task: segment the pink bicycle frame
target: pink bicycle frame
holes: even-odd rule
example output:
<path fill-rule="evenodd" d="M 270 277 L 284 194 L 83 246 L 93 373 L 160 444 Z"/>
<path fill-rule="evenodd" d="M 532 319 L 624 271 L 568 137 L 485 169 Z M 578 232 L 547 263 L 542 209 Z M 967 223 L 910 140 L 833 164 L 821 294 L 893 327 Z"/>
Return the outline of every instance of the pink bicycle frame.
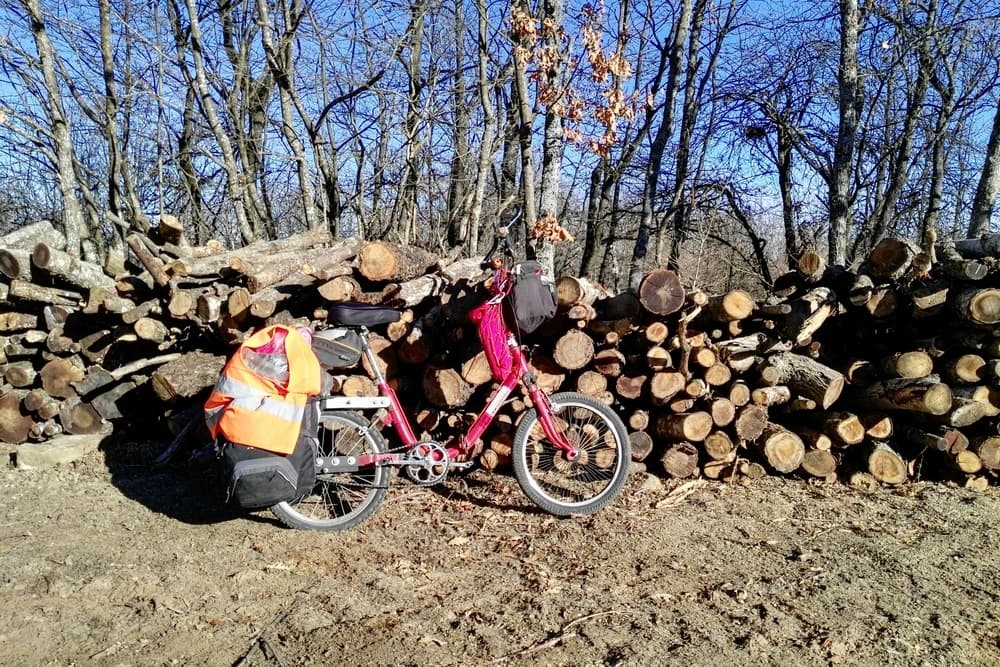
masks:
<path fill-rule="evenodd" d="M 509 348 L 513 361 L 512 367 L 502 382 L 492 393 L 485 406 L 465 433 L 447 447 L 449 458 L 469 454 L 475 445 L 483 436 L 504 403 L 520 382 L 524 381 L 527 392 L 538 414 L 539 421 L 547 437 L 564 455 L 568 460 L 575 460 L 579 454 L 579 448 L 567 440 L 562 431 L 556 428 L 551 403 L 546 395 L 534 381 L 534 374 L 518 341 L 505 326 L 490 335 L 505 335 L 505 344 Z M 377 388 L 380 395 L 389 399 L 390 405 L 383 422 L 393 428 L 406 448 L 410 449 L 420 443 L 413 429 L 395 391 L 380 372 L 375 359 L 370 358 L 371 366 L 376 369 Z M 502 299 L 510 289 L 510 277 L 506 269 L 499 267 L 495 270 L 493 284 L 494 299 Z M 366 345 L 365 353 L 374 356 Z"/>

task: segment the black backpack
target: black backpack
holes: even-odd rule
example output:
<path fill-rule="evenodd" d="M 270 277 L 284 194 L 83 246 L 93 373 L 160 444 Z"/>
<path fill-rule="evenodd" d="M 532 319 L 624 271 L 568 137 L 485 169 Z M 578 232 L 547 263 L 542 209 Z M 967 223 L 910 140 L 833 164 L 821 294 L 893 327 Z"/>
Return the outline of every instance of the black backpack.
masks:
<path fill-rule="evenodd" d="M 527 334 L 532 332 L 555 315 L 557 307 L 553 286 L 544 276 L 542 265 L 533 259 L 516 264 L 513 269 L 514 283 L 511 294 L 511 306 L 514 323 L 520 332 Z"/>
<path fill-rule="evenodd" d="M 223 479 L 227 488 L 227 501 L 245 509 L 258 509 L 309 495 L 316 483 L 315 462 L 317 454 L 318 403 L 311 401 L 306 405 L 300 436 L 293 452 L 288 456 L 221 440 L 218 445 Z"/>

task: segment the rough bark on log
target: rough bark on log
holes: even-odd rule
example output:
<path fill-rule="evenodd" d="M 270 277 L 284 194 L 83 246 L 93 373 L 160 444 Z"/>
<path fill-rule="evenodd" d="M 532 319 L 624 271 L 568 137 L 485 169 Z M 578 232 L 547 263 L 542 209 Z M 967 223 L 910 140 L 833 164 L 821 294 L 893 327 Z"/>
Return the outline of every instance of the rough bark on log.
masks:
<path fill-rule="evenodd" d="M 358 270 L 367 279 L 378 282 L 393 281 L 397 282 L 414 279 L 425 273 L 440 261 L 434 254 L 414 246 L 399 246 L 380 241 L 374 241 L 362 245 L 358 252 Z"/>
<path fill-rule="evenodd" d="M 229 262 L 234 258 L 261 256 L 292 250 L 303 250 L 331 242 L 333 236 L 327 227 L 317 228 L 283 238 L 269 241 L 257 241 L 241 248 L 230 251 L 199 258 L 192 257 L 180 259 L 171 265 L 183 275 L 198 276 L 212 276 L 229 266 Z"/>
<path fill-rule="evenodd" d="M 163 262 L 157 257 L 153 255 L 143 238 L 137 234 L 130 234 L 126 239 L 127 244 L 139 262 L 146 270 L 152 278 L 155 284 L 161 287 L 168 286 L 170 278 L 165 269 Z"/>
<path fill-rule="evenodd" d="M 801 345 L 820 328 L 826 319 L 837 312 L 837 302 L 835 293 L 832 289 L 825 287 L 816 287 L 790 303 L 793 309 L 791 313 L 785 318 L 783 327 L 786 336 L 790 339 Z"/>
<path fill-rule="evenodd" d="M 944 242 L 936 245 L 935 249 L 937 256 L 937 261 L 935 265 L 935 273 L 939 272 L 950 278 L 961 280 L 977 281 L 986 277 L 990 271 L 987 264 L 977 259 L 967 259 L 960 254 L 953 243 Z"/>
<path fill-rule="evenodd" d="M 444 409 L 464 406 L 472 395 L 475 388 L 464 380 L 456 370 L 448 367 L 441 367 L 427 366 L 423 374 L 422 385 L 426 396 L 431 405 Z"/>
<path fill-rule="evenodd" d="M 8 247 L 9 248 L 0 248 L 0 273 L 10 279 L 17 279 L 30 281 L 31 277 L 31 251 L 24 249 Z"/>
<path fill-rule="evenodd" d="M 808 357 L 792 353 L 778 353 L 767 358 L 767 366 L 777 372 L 777 383 L 786 384 L 797 393 L 805 397 L 813 399 L 826 410 L 840 397 L 846 378 L 839 372 Z"/>
<path fill-rule="evenodd" d="M 329 248 L 314 248 L 302 250 L 289 250 L 264 256 L 234 257 L 229 260 L 229 267 L 246 277 L 246 288 L 253 294 L 273 285 L 278 284 L 290 276 L 298 272 L 309 274 L 312 268 L 320 264 L 327 265 L 345 263 L 357 254 L 360 243 L 358 237 L 352 237 Z"/>
<path fill-rule="evenodd" d="M 59 288 L 47 287 L 20 280 L 11 280 L 8 289 L 8 299 L 39 302 L 56 305 L 75 307 L 83 305 L 84 299 L 82 294 L 73 290 Z"/>
<path fill-rule="evenodd" d="M 927 317 L 938 314 L 947 302 L 950 286 L 948 282 L 937 280 L 916 288 L 912 291 L 911 296 L 915 317 Z"/>
<path fill-rule="evenodd" d="M 152 387 L 157 396 L 166 403 L 175 403 L 181 400 L 191 398 L 215 385 L 226 362 L 226 357 L 198 351 L 181 356 L 161 366 L 151 376 Z"/>
<path fill-rule="evenodd" d="M 24 313 L 15 311 L 0 313 L 0 332 L 12 332 L 38 328 L 40 324 L 38 316 L 32 313 Z"/>
<path fill-rule="evenodd" d="M 65 236 L 54 228 L 50 220 L 43 220 L 25 225 L 16 230 L 0 236 L 0 247 L 31 250 L 38 243 L 44 241 L 60 250 L 64 250 L 66 246 Z"/>
<path fill-rule="evenodd" d="M 953 396 L 949 386 L 940 382 L 938 376 L 932 375 L 924 378 L 899 378 L 877 382 L 862 388 L 856 399 L 870 407 L 886 410 L 902 410 L 934 415 L 944 415 L 950 410 Z"/>
<path fill-rule="evenodd" d="M 960 291 L 955 297 L 954 302 L 955 311 L 964 320 L 975 325 L 994 325 L 1000 322 L 1000 288 L 973 288 Z"/>
<path fill-rule="evenodd" d="M 101 265 L 90 263 L 80 258 L 54 248 L 43 242 L 36 245 L 31 253 L 31 261 L 35 266 L 76 286 L 87 289 L 99 287 L 114 292 L 116 283 L 113 278 L 105 274 Z"/>

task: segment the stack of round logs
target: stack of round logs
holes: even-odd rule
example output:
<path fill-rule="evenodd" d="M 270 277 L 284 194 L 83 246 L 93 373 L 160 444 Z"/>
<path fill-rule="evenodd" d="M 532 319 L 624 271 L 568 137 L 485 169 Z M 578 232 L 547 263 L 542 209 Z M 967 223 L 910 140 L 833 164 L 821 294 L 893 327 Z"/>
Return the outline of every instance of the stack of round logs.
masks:
<path fill-rule="evenodd" d="M 713 295 L 683 286 L 681 276 L 662 268 L 647 273 L 637 293 L 612 293 L 584 278 L 564 277 L 557 280 L 559 315 L 525 340 L 543 388 L 591 395 L 613 407 L 628 425 L 636 463 L 652 473 L 729 480 L 777 474 L 894 484 L 915 478 L 952 479 L 977 487 L 989 483 L 1000 469 L 1000 338 L 995 334 L 1000 316 L 1000 237 L 916 246 L 900 239 L 883 240 L 857 272 L 825 266 L 818 254 L 806 253 L 795 270 L 779 278 L 767 298 L 756 299 L 740 289 Z M 131 233 L 124 256 L 113 253 L 100 265 L 67 255 L 53 226 L 39 222 L 0 239 L 0 441 L 29 444 L 67 433 L 95 433 L 110 423 L 123 429 L 167 412 L 184 426 L 170 450 L 198 431 L 201 403 L 229 354 L 246 335 L 267 323 L 321 324 L 327 302 L 356 301 L 393 305 L 404 311 L 403 320 L 373 332 L 373 344 L 424 436 L 444 441 L 461 432 L 494 385 L 467 311 L 481 298 L 483 275 L 477 258 L 447 262 L 418 248 L 332 237 L 320 229 L 227 252 L 219 244 L 188 245 L 175 219 L 165 215 L 148 235 Z M 517 397 L 505 405 L 479 454 L 483 466 L 494 469 L 509 460 L 511 434 L 527 403 Z M 367 371 L 361 366 L 328 375 L 331 390 L 351 395 L 374 390 Z"/>

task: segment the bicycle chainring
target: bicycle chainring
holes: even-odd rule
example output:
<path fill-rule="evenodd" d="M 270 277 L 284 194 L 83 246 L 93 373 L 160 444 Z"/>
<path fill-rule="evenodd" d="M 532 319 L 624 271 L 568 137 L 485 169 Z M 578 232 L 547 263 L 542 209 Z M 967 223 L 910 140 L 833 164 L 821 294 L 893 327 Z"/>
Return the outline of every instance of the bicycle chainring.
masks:
<path fill-rule="evenodd" d="M 450 466 L 450 460 L 446 448 L 440 443 L 433 441 L 422 441 L 414 446 L 402 462 L 403 470 L 409 479 L 418 485 L 429 486 L 442 482 L 447 476 Z"/>

